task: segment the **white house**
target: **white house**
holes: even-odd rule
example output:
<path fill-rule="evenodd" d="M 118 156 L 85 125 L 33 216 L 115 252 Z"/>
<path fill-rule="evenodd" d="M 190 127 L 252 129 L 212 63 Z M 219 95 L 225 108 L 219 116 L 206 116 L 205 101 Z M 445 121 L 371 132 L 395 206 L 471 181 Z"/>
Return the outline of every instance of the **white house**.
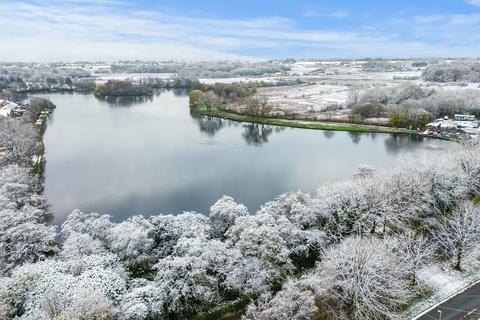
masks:
<path fill-rule="evenodd" d="M 9 117 L 13 117 L 15 112 L 16 111 L 20 110 L 20 106 L 13 102 L 6 100 L 4 100 L 0 99 L 0 115 L 2 116 Z"/>

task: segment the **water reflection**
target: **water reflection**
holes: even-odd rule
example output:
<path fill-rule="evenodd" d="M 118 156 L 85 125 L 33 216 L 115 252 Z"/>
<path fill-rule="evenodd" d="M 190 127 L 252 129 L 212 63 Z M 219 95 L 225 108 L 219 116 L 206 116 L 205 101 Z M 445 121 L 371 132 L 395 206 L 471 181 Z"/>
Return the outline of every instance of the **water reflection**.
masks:
<path fill-rule="evenodd" d="M 252 123 L 250 124 L 246 124 L 243 126 L 245 130 L 242 135 L 247 144 L 252 145 L 259 146 L 265 143 L 268 143 L 268 138 L 273 132 L 273 127 L 261 124 L 256 124 Z"/>
<path fill-rule="evenodd" d="M 223 128 L 226 124 L 227 120 L 222 119 L 218 118 L 213 118 L 200 115 L 194 111 L 193 112 L 190 108 L 190 114 L 191 118 L 195 120 L 197 123 L 201 132 L 205 133 L 210 136 L 213 136 Z"/>
<path fill-rule="evenodd" d="M 364 133 L 349 131 L 348 133 L 351 138 L 352 142 L 356 144 L 359 144 L 360 140 L 361 142 L 362 134 L 364 134 Z"/>
<path fill-rule="evenodd" d="M 384 142 L 387 152 L 391 154 L 396 155 L 400 153 L 400 152 L 411 151 L 418 149 L 418 145 L 425 142 L 425 138 L 415 135 L 401 135 L 389 134 L 387 138 L 386 138 Z"/>
<path fill-rule="evenodd" d="M 335 131 L 329 130 L 324 130 L 323 133 L 324 137 L 328 139 L 330 139 L 334 137 L 335 135 Z"/>

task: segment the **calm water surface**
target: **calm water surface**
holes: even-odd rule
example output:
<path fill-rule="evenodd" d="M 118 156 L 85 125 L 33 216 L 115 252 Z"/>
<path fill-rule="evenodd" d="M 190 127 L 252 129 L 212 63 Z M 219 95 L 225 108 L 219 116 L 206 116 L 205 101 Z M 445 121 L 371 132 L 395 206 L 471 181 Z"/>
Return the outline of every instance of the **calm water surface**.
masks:
<path fill-rule="evenodd" d="M 44 139 L 46 150 L 45 193 L 55 217 L 55 223 L 61 223 L 73 209 L 111 214 L 117 221 L 135 214 L 147 215 L 187 211 L 208 212 L 208 208 L 224 194 L 231 195 L 237 202 L 244 203 L 253 213 L 263 203 L 286 191 L 297 190 L 314 193 L 318 186 L 352 176 L 360 164 L 368 164 L 378 168 L 389 166 L 398 157 L 406 152 L 434 146 L 446 147 L 448 142 L 387 134 L 355 133 L 307 130 L 264 126 L 194 116 L 190 114 L 187 97 L 180 92 L 166 91 L 150 99 L 118 99 L 100 100 L 88 94 L 54 94 L 42 95 L 50 98 L 57 106 L 49 121 Z"/>

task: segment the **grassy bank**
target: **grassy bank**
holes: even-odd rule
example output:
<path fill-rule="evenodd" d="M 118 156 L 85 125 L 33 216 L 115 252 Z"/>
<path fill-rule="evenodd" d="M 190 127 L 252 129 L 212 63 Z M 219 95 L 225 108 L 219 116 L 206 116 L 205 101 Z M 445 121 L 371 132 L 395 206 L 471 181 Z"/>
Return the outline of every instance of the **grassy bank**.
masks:
<path fill-rule="evenodd" d="M 357 132 L 370 132 L 385 133 L 408 134 L 417 134 L 416 131 L 406 129 L 381 126 L 345 123 L 313 121 L 293 120 L 276 118 L 262 117 L 256 117 L 224 111 L 213 108 L 209 110 L 205 107 L 195 108 L 196 112 L 202 115 L 231 120 L 235 121 L 273 125 L 280 126 L 299 128 L 319 130 L 344 131 Z"/>

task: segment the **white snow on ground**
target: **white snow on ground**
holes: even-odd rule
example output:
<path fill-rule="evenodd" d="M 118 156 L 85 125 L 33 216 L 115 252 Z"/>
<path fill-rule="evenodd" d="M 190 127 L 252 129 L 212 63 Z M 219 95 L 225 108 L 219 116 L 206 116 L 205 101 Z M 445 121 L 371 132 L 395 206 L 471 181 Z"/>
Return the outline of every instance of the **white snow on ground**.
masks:
<path fill-rule="evenodd" d="M 281 76 L 280 77 L 274 76 L 270 76 L 268 77 L 244 77 L 222 78 L 203 78 L 199 79 L 199 81 L 205 84 L 224 83 L 228 83 L 226 84 L 237 82 L 262 82 L 260 81 L 269 82 L 276 83 L 276 82 L 287 79 L 289 77 Z M 297 78 L 293 78 L 291 79 L 295 79 Z"/>
<path fill-rule="evenodd" d="M 480 280 L 480 262 L 477 257 L 480 257 L 480 253 L 475 253 L 470 258 L 465 260 L 464 267 L 465 271 L 460 271 L 453 269 L 451 263 L 436 264 L 424 267 L 417 274 L 419 282 L 423 283 L 428 287 L 433 290 L 433 294 L 426 299 L 413 305 L 402 315 L 401 319 L 411 319 L 422 313 L 424 311 L 437 304 L 446 300 L 457 293 L 462 291 L 471 284 L 479 280 Z"/>
<path fill-rule="evenodd" d="M 435 291 L 434 297 L 435 296 L 444 298 L 458 291 L 464 287 L 469 284 L 468 278 L 465 278 L 463 273 L 457 271 L 450 268 L 449 269 L 443 268 L 437 265 L 433 265 L 422 269 L 419 273 L 419 278 L 427 285 Z"/>
<path fill-rule="evenodd" d="M 261 88 L 258 90 L 260 94 L 267 96 L 272 104 L 284 110 L 295 111 L 304 111 L 308 110 L 313 111 L 322 111 L 327 107 L 333 105 L 344 105 L 348 96 L 349 87 L 341 85 L 328 85 L 316 84 L 314 85 L 303 85 L 284 87 Z"/>

